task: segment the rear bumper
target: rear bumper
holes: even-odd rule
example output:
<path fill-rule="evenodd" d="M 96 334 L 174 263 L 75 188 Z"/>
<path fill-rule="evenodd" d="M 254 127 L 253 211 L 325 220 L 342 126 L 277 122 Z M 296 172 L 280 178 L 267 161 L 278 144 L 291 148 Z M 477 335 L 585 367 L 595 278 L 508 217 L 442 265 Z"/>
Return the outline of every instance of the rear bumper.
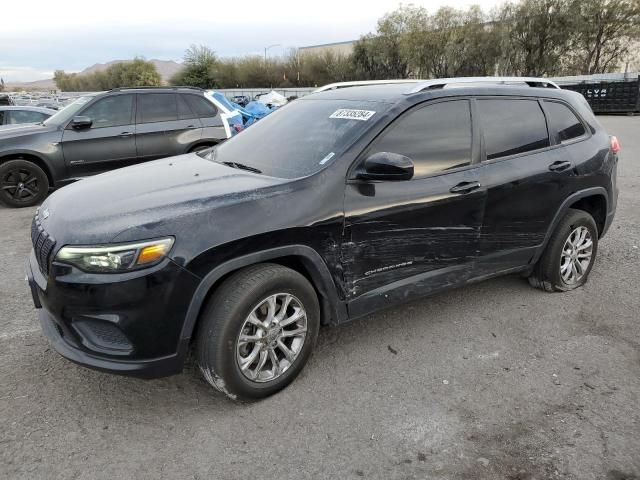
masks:
<path fill-rule="evenodd" d="M 614 181 L 612 194 L 610 198 L 610 207 L 607 213 L 603 230 L 600 236 L 601 239 L 608 231 L 612 223 L 616 213 L 617 205 L 619 190 L 617 187 L 617 182 Z M 617 175 L 614 171 L 614 175 L 618 176 Z"/>

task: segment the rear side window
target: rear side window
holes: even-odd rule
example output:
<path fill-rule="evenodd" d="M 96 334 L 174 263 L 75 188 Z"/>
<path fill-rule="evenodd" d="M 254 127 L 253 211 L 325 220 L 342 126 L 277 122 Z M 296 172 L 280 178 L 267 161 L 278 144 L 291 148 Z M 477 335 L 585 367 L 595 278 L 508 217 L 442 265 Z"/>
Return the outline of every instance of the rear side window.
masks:
<path fill-rule="evenodd" d="M 139 111 L 138 115 L 139 123 L 150 123 L 170 121 L 174 121 L 178 119 L 176 99 L 175 94 L 169 93 L 159 93 L 157 94 L 138 94 L 138 107 Z"/>
<path fill-rule="evenodd" d="M 550 146 L 544 115 L 537 100 L 495 99 L 486 100 L 480 99 L 477 103 L 482 125 L 485 143 L 487 160 L 495 159 L 512 155 L 521 154 Z"/>
<path fill-rule="evenodd" d="M 467 165 L 471 163 L 471 117 L 469 100 L 457 100 L 437 103 L 415 109 L 404 115 L 391 126 L 373 146 L 369 153 L 388 152 L 404 155 L 410 158 L 414 163 L 414 177 L 419 178 L 431 174 Z"/>
<path fill-rule="evenodd" d="M 215 106 L 203 96 L 199 96 L 187 94 L 184 97 L 191 108 L 192 111 L 196 113 L 197 116 L 202 118 L 207 117 L 215 117 L 217 114 L 217 110 Z"/>
<path fill-rule="evenodd" d="M 557 142 L 564 142 L 581 136 L 586 133 L 585 127 L 572 111 L 565 105 L 561 103 L 549 101 L 545 101 L 545 110 L 547 111 L 550 127 L 556 136 Z"/>
<path fill-rule="evenodd" d="M 180 120 L 191 119 L 199 117 L 193 112 L 191 108 L 188 104 L 186 100 L 184 95 L 179 94 L 177 95 L 178 107 L 178 116 Z"/>

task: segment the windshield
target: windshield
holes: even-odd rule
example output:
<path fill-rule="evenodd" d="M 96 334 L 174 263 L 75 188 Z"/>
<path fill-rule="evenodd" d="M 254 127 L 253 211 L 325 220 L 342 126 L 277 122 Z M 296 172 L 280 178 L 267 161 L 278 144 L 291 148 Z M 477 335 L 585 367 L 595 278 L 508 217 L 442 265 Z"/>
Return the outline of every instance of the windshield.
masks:
<path fill-rule="evenodd" d="M 213 152 L 202 152 L 205 158 L 239 168 L 248 167 L 254 171 L 259 171 L 266 175 L 283 178 L 296 178 L 310 175 L 322 169 L 354 142 L 389 105 L 385 103 L 342 100 L 309 100 L 296 100 L 283 107 L 249 127 L 238 135 L 217 146 Z"/>
<path fill-rule="evenodd" d="M 47 119 L 42 123 L 45 125 L 54 125 L 58 126 L 66 123 L 81 109 L 92 99 L 94 95 L 89 95 L 85 96 L 79 97 L 77 99 Z"/>

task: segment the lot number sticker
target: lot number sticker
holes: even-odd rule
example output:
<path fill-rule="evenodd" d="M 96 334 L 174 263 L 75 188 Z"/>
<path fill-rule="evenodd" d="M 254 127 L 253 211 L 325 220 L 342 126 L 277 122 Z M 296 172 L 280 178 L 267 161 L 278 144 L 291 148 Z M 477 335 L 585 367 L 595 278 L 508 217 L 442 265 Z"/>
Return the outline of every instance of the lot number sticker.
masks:
<path fill-rule="evenodd" d="M 372 117 L 376 112 L 374 111 L 363 110 L 349 109 L 339 109 L 332 113 L 329 118 L 345 119 L 351 120 L 355 120 L 366 121 Z"/>

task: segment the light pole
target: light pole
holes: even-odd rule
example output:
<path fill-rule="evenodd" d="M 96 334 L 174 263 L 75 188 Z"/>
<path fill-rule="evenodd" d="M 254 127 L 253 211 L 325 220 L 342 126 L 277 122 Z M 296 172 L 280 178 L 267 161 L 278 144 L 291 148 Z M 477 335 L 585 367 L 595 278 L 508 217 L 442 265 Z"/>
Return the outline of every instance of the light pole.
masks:
<path fill-rule="evenodd" d="M 281 46 L 280 44 L 272 44 L 274 45 L 270 45 L 264 48 L 264 59 L 266 65 L 267 57 L 267 52 L 270 48 L 274 47 Z"/>

